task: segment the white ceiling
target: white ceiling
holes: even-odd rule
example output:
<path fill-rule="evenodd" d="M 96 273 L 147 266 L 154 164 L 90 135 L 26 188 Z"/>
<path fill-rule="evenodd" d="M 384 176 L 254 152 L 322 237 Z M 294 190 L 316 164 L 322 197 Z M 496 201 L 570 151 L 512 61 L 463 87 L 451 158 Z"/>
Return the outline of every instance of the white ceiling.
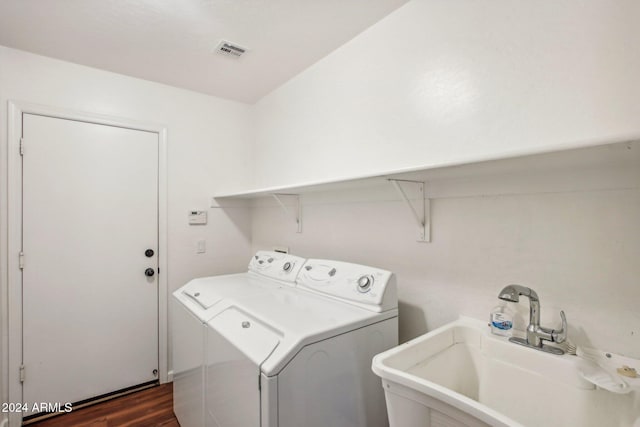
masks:
<path fill-rule="evenodd" d="M 0 0 L 0 44 L 85 65 L 244 102 L 253 103 L 390 13 L 409 0 L 99 0 Z M 240 60 L 212 53 L 222 38 L 250 49 Z"/>

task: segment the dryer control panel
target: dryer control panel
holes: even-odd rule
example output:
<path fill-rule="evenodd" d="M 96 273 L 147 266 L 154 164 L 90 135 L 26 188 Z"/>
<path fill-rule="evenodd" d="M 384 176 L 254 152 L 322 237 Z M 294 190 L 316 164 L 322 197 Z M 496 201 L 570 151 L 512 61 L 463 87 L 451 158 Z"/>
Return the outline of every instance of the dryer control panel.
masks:
<path fill-rule="evenodd" d="M 397 308 L 397 293 L 395 275 L 388 271 L 361 265 L 330 260 L 308 259 L 302 268 L 296 281 L 298 287 L 351 303 L 370 310 L 380 312 Z"/>
<path fill-rule="evenodd" d="M 292 255 L 271 251 L 258 251 L 251 259 L 248 268 L 249 271 L 259 275 L 286 282 L 294 286 L 296 278 L 306 259 Z"/>

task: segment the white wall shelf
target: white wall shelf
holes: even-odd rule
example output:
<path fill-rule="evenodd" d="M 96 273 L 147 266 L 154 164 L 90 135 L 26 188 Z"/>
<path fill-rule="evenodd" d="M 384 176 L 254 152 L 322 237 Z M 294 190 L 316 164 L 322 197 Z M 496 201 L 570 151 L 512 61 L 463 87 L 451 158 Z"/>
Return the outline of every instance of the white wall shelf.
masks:
<path fill-rule="evenodd" d="M 521 177 L 529 175 L 543 176 L 547 173 L 588 170 L 604 166 L 612 166 L 616 168 L 637 170 L 640 163 L 640 141 L 616 143 L 501 159 L 435 167 L 420 167 L 360 177 L 348 177 L 322 181 L 312 181 L 288 185 L 259 188 L 213 195 L 214 205 L 221 207 L 233 205 L 231 200 L 273 197 L 289 216 L 295 217 L 298 232 L 302 231 L 302 195 L 317 192 L 334 192 L 386 186 L 390 183 L 395 187 L 398 198 L 406 204 L 419 228 L 418 241 L 430 242 L 430 209 L 431 199 L 438 197 L 437 193 L 438 185 L 431 185 L 464 180 L 478 181 L 478 192 L 482 193 L 482 182 L 515 174 Z M 567 179 L 566 188 L 557 188 L 558 191 L 579 189 L 583 186 L 594 187 L 594 182 L 582 182 L 580 175 L 572 179 Z M 512 184 L 508 179 L 501 182 L 500 188 L 505 194 L 513 192 Z M 545 185 L 539 179 L 528 182 L 531 191 L 537 191 Z M 430 185 L 429 195 L 425 197 L 425 188 L 428 181 Z M 284 203 L 286 198 L 295 200 L 294 205 Z"/>
<path fill-rule="evenodd" d="M 236 192 L 222 193 L 213 196 L 214 199 L 251 199 L 263 197 L 268 197 L 274 194 L 302 194 L 311 192 L 332 191 L 363 186 L 368 186 L 373 184 L 382 182 L 386 179 L 384 175 L 374 175 L 376 176 L 358 177 L 351 177 L 327 180 L 325 181 L 312 181 L 286 185 L 275 186 L 244 190 Z"/>
<path fill-rule="evenodd" d="M 263 197 L 269 197 L 273 194 L 300 194 L 324 191 L 334 191 L 384 185 L 387 180 L 402 180 L 425 181 L 463 178 L 494 175 L 516 171 L 521 172 L 531 171 L 536 172 L 572 168 L 588 168 L 600 165 L 637 164 L 640 159 L 640 141 L 636 140 L 577 148 L 497 159 L 490 159 L 442 165 L 426 165 L 397 170 L 388 171 L 362 176 L 340 177 L 330 179 L 295 183 L 216 193 L 213 198 L 220 201 L 231 199 L 253 199 Z"/>

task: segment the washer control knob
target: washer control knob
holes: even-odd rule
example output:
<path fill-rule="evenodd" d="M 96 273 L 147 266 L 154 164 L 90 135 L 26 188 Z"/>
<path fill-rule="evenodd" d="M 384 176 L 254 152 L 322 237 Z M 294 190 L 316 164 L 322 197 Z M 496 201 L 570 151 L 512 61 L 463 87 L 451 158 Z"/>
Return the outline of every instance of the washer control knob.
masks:
<path fill-rule="evenodd" d="M 360 277 L 357 282 L 357 288 L 359 292 L 365 293 L 369 291 L 370 290 L 373 283 L 373 278 L 374 277 L 365 275 Z"/>
<path fill-rule="evenodd" d="M 269 262 L 267 263 L 271 263 L 275 260 L 274 259 L 270 257 L 267 261 Z"/>
<path fill-rule="evenodd" d="M 288 272 L 292 269 L 293 265 L 291 262 L 285 262 L 283 266 L 283 270 L 286 272 Z"/>

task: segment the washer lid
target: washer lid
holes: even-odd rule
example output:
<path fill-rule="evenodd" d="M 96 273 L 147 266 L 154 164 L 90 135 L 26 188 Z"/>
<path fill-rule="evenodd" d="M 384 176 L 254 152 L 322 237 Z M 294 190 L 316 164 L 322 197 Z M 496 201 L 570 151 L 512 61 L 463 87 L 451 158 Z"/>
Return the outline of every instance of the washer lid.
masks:
<path fill-rule="evenodd" d="M 268 326 L 236 307 L 231 306 L 222 312 L 208 322 L 209 327 L 221 335 L 232 344 L 254 363 L 259 366 L 267 359 L 278 345 L 282 336 L 282 333 Z"/>
<path fill-rule="evenodd" d="M 392 318 L 397 317 L 397 309 L 378 312 L 362 308 L 353 304 L 346 304 L 322 295 L 287 286 L 280 286 L 271 289 L 263 294 L 239 298 L 228 298 L 215 307 L 225 306 L 225 312 L 234 310 L 240 313 L 254 326 L 250 318 L 257 320 L 261 330 L 265 330 L 264 336 L 278 339 L 279 343 L 268 357 L 261 361 L 261 372 L 268 376 L 277 375 L 298 352 L 306 345 L 324 340 L 357 329 Z M 249 345 L 242 342 L 241 333 L 229 333 L 224 335 L 236 348 L 242 349 Z M 211 328 L 220 329 L 214 326 L 220 320 L 216 317 L 207 323 Z M 252 350 L 242 351 L 249 357 Z M 252 361 L 258 358 L 251 356 Z"/>

